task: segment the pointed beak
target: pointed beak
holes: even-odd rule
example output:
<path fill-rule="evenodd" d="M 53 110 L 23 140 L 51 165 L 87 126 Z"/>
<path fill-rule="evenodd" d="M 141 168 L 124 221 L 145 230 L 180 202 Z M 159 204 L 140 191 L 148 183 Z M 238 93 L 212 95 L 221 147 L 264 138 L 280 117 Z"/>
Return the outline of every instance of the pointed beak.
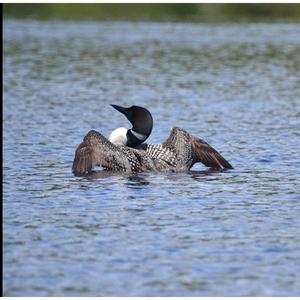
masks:
<path fill-rule="evenodd" d="M 111 104 L 110 105 L 118 111 L 125 115 L 126 117 L 128 114 L 128 109 L 117 105 Z"/>

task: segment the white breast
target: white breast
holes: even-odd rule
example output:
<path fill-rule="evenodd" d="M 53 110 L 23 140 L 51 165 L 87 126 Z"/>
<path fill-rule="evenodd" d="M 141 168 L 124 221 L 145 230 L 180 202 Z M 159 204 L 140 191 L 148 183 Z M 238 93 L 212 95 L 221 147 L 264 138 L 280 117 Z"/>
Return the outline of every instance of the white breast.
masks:
<path fill-rule="evenodd" d="M 109 137 L 109 141 L 114 144 L 117 145 L 122 145 L 126 146 L 127 142 L 127 133 L 128 129 L 124 128 L 118 128 L 112 132 Z"/>

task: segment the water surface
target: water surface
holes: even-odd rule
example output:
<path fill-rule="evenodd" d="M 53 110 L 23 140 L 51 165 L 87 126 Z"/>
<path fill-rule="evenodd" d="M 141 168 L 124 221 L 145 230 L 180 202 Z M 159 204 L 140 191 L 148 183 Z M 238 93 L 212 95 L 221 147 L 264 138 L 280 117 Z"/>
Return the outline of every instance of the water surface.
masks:
<path fill-rule="evenodd" d="M 52 22 L 4 20 L 4 156 L 3 160 L 4 256 L 4 296 L 295 296 L 300 294 L 300 142 L 300 73 L 300 25 L 286 24 L 236 24 L 218 25 L 167 23 L 91 22 Z M 191 172 L 182 174 L 149 174 L 127 175 L 98 172 L 88 177 L 73 177 L 71 170 L 75 149 L 89 129 L 95 129 L 107 136 L 115 127 L 129 126 L 127 119 L 108 105 L 112 103 L 127 106 L 134 104 L 147 107 L 154 116 L 154 127 L 149 142 L 163 142 L 173 126 L 179 126 L 204 139 L 223 154 L 236 169 L 224 172 L 208 172 L 203 165 L 196 165 Z"/>

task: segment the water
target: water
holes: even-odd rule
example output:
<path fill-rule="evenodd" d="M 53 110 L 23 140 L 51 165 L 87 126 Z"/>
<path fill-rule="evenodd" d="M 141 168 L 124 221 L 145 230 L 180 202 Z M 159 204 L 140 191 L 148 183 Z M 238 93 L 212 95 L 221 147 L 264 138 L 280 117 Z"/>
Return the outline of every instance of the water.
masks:
<path fill-rule="evenodd" d="M 300 50 L 300 24 L 240 24 L 224 25 L 106 22 L 48 22 L 4 20 L 4 157 L 3 161 L 4 257 L 4 295 L 9 296 L 292 296 L 300 295 L 300 117 Z M 91 177 L 73 177 L 71 169 L 75 149 L 89 129 L 95 129 L 107 136 L 115 127 L 130 126 L 125 117 L 110 107 L 110 103 L 129 106 L 135 104 L 147 107 L 154 116 L 154 128 L 149 142 L 161 142 L 166 139 L 172 126 L 179 126 L 204 139 L 221 152 L 236 169 L 225 172 L 208 172 L 204 166 L 198 164 L 187 174 L 153 174 L 121 175 L 99 171 Z"/>

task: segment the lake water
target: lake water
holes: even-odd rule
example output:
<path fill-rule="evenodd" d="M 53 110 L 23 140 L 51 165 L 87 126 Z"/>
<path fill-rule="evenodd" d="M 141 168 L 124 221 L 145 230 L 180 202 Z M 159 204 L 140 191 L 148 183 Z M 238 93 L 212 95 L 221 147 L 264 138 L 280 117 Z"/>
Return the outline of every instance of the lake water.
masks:
<path fill-rule="evenodd" d="M 167 23 L 24 21 L 4 20 L 4 102 L 3 129 L 4 291 L 5 296 L 291 296 L 300 296 L 300 24 L 234 24 L 218 25 Z M 149 142 L 164 142 L 173 126 L 179 126 L 204 139 L 219 151 L 234 166 L 234 170 L 223 172 L 208 172 L 204 166 L 196 165 L 190 173 L 121 175 L 100 171 L 89 177 L 74 177 L 71 170 L 75 149 L 89 129 L 95 129 L 107 136 L 115 127 L 130 126 L 125 117 L 110 107 L 110 103 L 128 106 L 135 104 L 146 107 L 153 113 L 154 127 Z"/>

